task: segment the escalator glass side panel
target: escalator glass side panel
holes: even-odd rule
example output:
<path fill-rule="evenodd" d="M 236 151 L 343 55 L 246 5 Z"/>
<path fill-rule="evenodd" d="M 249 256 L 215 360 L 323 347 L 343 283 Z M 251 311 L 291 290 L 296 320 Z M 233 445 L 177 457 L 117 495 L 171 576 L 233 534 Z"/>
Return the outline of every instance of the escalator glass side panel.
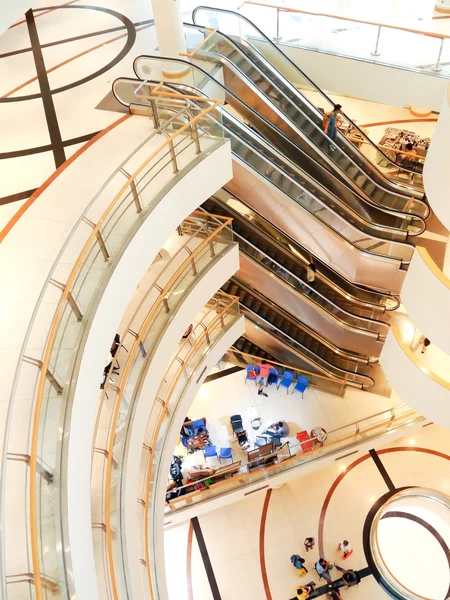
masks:
<path fill-rule="evenodd" d="M 263 55 L 269 63 L 275 65 L 280 73 L 297 88 L 314 91 L 318 98 L 316 104 L 326 112 L 333 110 L 334 103 L 296 64 L 255 25 L 245 16 L 226 9 L 218 9 L 199 5 L 193 12 L 193 22 L 204 27 L 215 23 L 215 28 L 230 36 L 243 39 L 249 43 Z M 339 147 L 356 162 L 360 162 L 363 169 L 380 185 L 395 194 L 400 193 L 420 200 L 414 208 L 416 214 L 426 218 L 429 213 L 429 209 L 425 202 L 420 201 L 423 196 L 423 188 L 393 182 L 374 164 L 377 156 L 381 154 L 392 167 L 397 168 L 399 166 L 388 157 L 349 117 L 344 115 L 351 127 L 364 140 L 364 147 L 369 149 L 368 156 L 360 152 L 358 148 L 343 136 L 339 140 Z M 319 109 L 304 96 L 301 104 L 318 125 L 323 118 Z M 408 166 L 403 169 L 408 172 Z"/>

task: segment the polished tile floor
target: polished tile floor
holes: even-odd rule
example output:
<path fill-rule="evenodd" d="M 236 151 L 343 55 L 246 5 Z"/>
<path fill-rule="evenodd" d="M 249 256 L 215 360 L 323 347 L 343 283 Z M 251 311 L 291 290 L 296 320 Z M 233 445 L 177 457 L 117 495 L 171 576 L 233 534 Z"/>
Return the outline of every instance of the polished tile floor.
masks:
<path fill-rule="evenodd" d="M 177 578 L 168 576 L 169 598 L 201 600 L 216 598 L 211 591 L 215 581 L 222 600 L 232 600 L 236 598 L 286 600 L 293 598 L 295 585 L 299 582 L 320 581 L 312 569 L 320 554 L 330 561 L 354 569 L 365 569 L 368 565 L 363 546 L 363 527 L 368 512 L 389 490 L 409 486 L 424 486 L 450 493 L 450 468 L 448 452 L 448 432 L 432 424 L 415 434 L 379 448 L 376 453 L 363 455 L 357 460 L 349 457 L 336 464 L 299 478 L 269 492 L 265 488 L 243 500 L 200 516 L 197 522 L 186 523 L 165 531 L 165 546 L 167 573 L 171 573 L 176 563 Z M 342 591 L 342 598 L 382 600 L 389 598 L 371 574 L 367 574 L 358 587 Z M 288 559 L 296 552 L 306 558 L 307 576 L 299 580 Z M 346 537 L 354 548 L 353 555 L 343 564 L 336 544 Z M 307 535 L 316 538 L 314 550 L 306 555 L 302 543 Z M 202 532 L 205 544 L 199 544 L 197 535 L 198 526 Z M 336 570 L 332 575 L 337 579 Z"/>

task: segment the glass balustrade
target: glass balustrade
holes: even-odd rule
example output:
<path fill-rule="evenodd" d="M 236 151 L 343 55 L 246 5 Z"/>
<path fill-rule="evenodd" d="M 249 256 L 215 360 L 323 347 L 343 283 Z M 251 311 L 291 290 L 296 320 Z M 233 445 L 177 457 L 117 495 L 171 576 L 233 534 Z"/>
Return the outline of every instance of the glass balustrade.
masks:
<path fill-rule="evenodd" d="M 217 103 L 204 102 L 201 108 L 184 100 L 179 102 L 169 111 L 165 102 L 157 98 L 152 104 L 154 121 L 164 124 L 152 133 L 113 173 L 89 203 L 71 230 L 48 275 L 26 332 L 11 394 L 2 471 L 2 547 L 6 549 L 1 558 L 2 582 L 4 597 L 10 599 L 45 598 L 57 589 L 60 598 L 68 598 L 72 592 L 70 552 L 67 536 L 67 526 L 61 506 L 65 482 L 64 465 L 70 419 L 71 400 L 78 366 L 82 352 L 82 341 L 102 290 L 128 241 L 163 197 L 169 187 L 173 185 L 201 159 L 224 142 L 217 114 L 212 128 L 207 133 L 202 125 Z M 22 431 L 22 444 L 18 445 L 19 431 Z M 26 573 L 28 578 L 25 582 L 18 575 Z"/>

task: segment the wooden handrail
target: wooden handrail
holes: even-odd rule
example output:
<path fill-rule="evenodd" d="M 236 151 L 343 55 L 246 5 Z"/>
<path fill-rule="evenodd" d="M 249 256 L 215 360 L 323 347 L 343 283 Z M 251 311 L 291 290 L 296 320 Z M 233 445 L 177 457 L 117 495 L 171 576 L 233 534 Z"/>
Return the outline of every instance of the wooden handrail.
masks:
<path fill-rule="evenodd" d="M 149 163 L 178 136 L 188 130 L 195 123 L 217 107 L 221 102 L 217 101 L 202 111 L 160 144 L 126 182 L 115 196 L 102 215 L 86 241 L 76 261 L 68 278 L 58 304 L 52 323 L 42 361 L 37 389 L 32 426 L 32 432 L 30 448 L 30 486 L 29 490 L 30 506 L 30 540 L 33 571 L 35 579 L 36 600 L 43 600 L 42 583 L 39 549 L 36 500 L 37 486 L 35 474 L 37 467 L 37 457 L 39 426 L 46 376 L 57 331 L 71 288 L 85 258 L 100 228 L 128 187 Z"/>
<path fill-rule="evenodd" d="M 213 28 L 207 27 L 205 27 L 205 30 L 209 30 L 211 32 L 190 52 L 186 53 L 184 52 L 180 52 L 178 56 L 182 56 L 192 58 L 203 45 L 215 34 L 217 30 Z"/>
<path fill-rule="evenodd" d="M 352 22 L 388 28 L 423 35 L 440 39 L 450 37 L 450 35 L 409 28 L 375 21 L 371 21 L 327 13 L 316 12 L 282 5 L 270 4 L 253 0 L 244 0 L 241 7 L 246 4 L 272 8 L 279 10 L 281 12 L 286 12 L 299 13 L 314 16 L 323 17 Z"/>
<path fill-rule="evenodd" d="M 419 369 L 431 379 L 446 389 L 450 390 L 450 381 L 445 380 L 433 371 L 428 367 L 416 356 L 412 350 L 406 343 L 403 339 L 400 331 L 396 325 L 391 324 L 391 330 L 396 339 L 397 342 L 401 348 L 415 366 Z"/>
<path fill-rule="evenodd" d="M 268 363 L 282 367 L 288 370 L 293 371 L 327 380 L 341 385 L 345 385 L 345 382 L 339 379 L 326 376 L 318 374 L 304 370 L 271 360 L 267 360 Z M 258 361 L 265 360 L 261 357 L 254 355 L 235 349 L 231 349 L 227 351 L 249 357 Z"/>
<path fill-rule="evenodd" d="M 107 555 L 113 596 L 114 600 L 118 600 L 117 586 L 116 582 L 112 542 L 111 515 L 111 499 L 110 492 L 113 463 L 113 452 L 115 437 L 115 433 L 126 382 L 127 382 L 134 363 L 134 359 L 146 334 L 145 333 L 150 325 L 155 314 L 163 302 L 164 298 L 168 293 L 180 275 L 197 255 L 213 240 L 216 235 L 231 223 L 232 219 L 228 217 L 222 217 L 223 223 L 210 235 L 201 242 L 178 268 L 166 284 L 144 320 L 129 352 L 122 376 L 110 425 L 110 433 L 107 450 L 107 462 L 105 480 L 105 520 Z"/>
<path fill-rule="evenodd" d="M 144 499 L 145 504 L 144 517 L 144 537 L 145 559 L 148 581 L 150 590 L 152 590 L 151 580 L 150 565 L 149 534 L 148 528 L 149 522 L 149 498 L 151 486 L 151 478 L 153 467 L 153 463 L 152 456 L 150 456 L 146 475 Z M 188 363 L 190 359 L 195 353 L 206 337 L 227 312 L 239 301 L 235 297 L 215 318 L 206 328 L 202 334 L 196 341 L 189 351 L 184 359 L 184 363 Z M 183 372 L 183 368 L 180 368 L 174 378 L 166 395 L 166 400 L 163 406 L 163 410 L 158 420 L 157 425 L 154 430 L 150 447 L 155 448 L 155 440 L 159 434 L 167 409 L 168 404 L 172 394 Z M 170 369 L 175 360 L 174 359 L 166 371 Z M 153 593 L 151 592 L 153 600 Z"/>
<path fill-rule="evenodd" d="M 183 501 L 184 500 L 206 493 L 213 489 L 215 490 L 225 485 L 230 483 L 230 479 L 239 479 L 239 476 L 249 479 L 256 478 L 261 472 L 268 473 L 271 471 L 279 469 L 280 464 L 285 464 L 293 461 L 300 456 L 296 454 L 285 460 L 280 463 L 270 465 L 252 473 L 244 473 L 238 474 L 232 478 L 224 480 L 215 484 L 206 490 L 198 490 L 174 499 L 170 501 L 169 506 Z M 323 447 L 310 450 L 302 453 L 302 457 L 304 455 L 311 456 L 315 454 L 323 453 L 323 448 L 328 448 L 346 441 L 356 436 L 370 432 L 386 423 L 387 421 L 363 428 L 358 432 L 353 433 L 328 443 L 325 443 Z M 394 423 L 412 414 L 417 414 L 416 412 L 411 410 L 411 411 L 393 419 L 389 420 L 389 423 Z"/>

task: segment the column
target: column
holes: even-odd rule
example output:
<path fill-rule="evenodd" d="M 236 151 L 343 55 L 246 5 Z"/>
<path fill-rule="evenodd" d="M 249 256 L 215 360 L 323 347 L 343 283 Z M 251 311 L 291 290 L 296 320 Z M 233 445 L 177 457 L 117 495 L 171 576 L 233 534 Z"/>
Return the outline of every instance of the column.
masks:
<path fill-rule="evenodd" d="M 180 0 L 152 0 L 152 4 L 160 55 L 172 58 L 179 58 L 179 52 L 186 52 L 186 47 L 183 28 L 183 23 L 181 13 Z M 177 78 L 182 76 L 189 71 L 181 65 L 165 63 L 164 65 L 163 76 Z"/>

